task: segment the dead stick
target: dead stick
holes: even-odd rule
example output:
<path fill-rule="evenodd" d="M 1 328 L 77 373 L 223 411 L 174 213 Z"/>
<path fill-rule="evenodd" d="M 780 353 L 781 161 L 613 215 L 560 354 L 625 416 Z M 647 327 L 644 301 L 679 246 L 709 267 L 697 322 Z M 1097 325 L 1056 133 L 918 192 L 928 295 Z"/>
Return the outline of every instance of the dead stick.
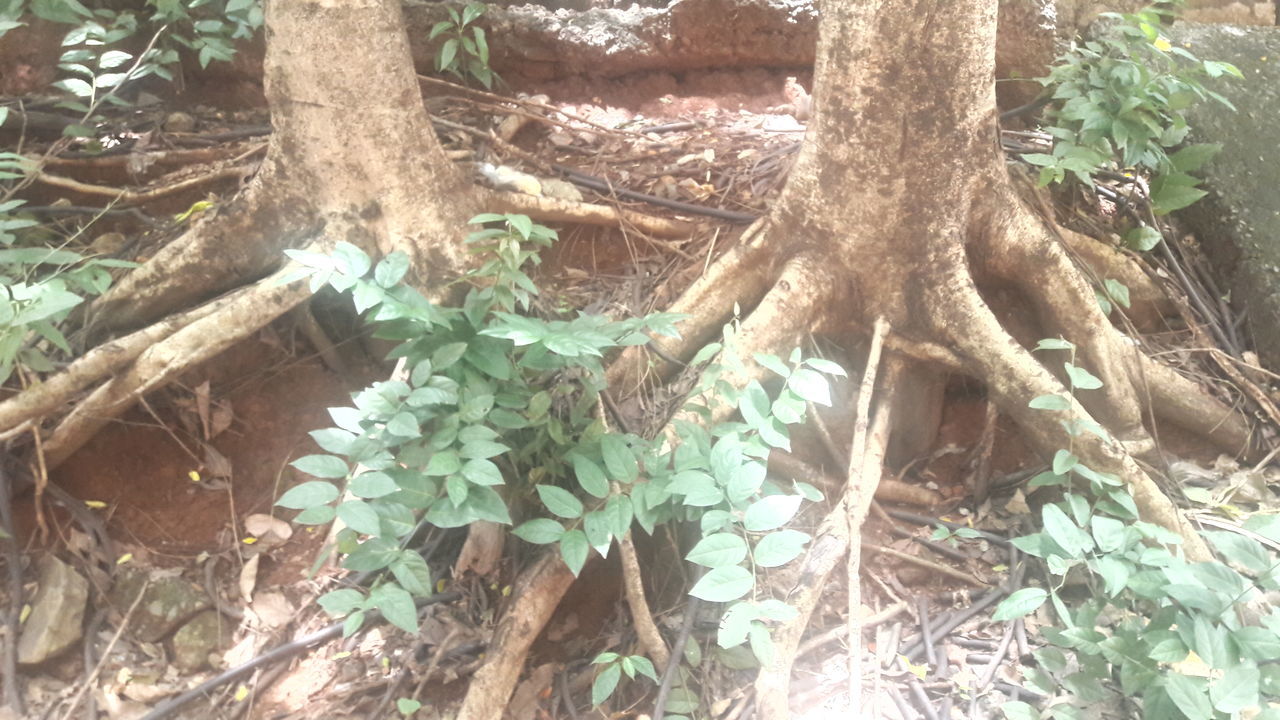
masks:
<path fill-rule="evenodd" d="M 859 618 L 861 603 L 859 577 L 860 551 L 860 527 L 867 513 L 880 477 L 879 461 L 883 457 L 876 458 L 876 468 L 868 468 L 868 458 L 878 453 L 868 453 L 867 440 L 871 402 L 884 341 L 890 326 L 882 316 L 874 322 L 869 351 L 858 399 L 853 439 L 849 455 L 846 513 L 850 547 L 847 562 L 848 590 L 848 612 L 847 623 L 849 650 L 848 660 L 850 679 L 850 717 L 859 717 L 861 710 L 861 633 L 859 627 Z M 877 420 L 888 417 L 890 409 L 887 403 L 878 410 Z"/>
<path fill-rule="evenodd" d="M 967 574 L 950 567 L 891 548 L 875 544 L 867 543 L 864 547 L 868 550 L 893 557 L 919 566 L 935 572 L 944 574 L 966 583 L 985 587 L 989 584 Z"/>

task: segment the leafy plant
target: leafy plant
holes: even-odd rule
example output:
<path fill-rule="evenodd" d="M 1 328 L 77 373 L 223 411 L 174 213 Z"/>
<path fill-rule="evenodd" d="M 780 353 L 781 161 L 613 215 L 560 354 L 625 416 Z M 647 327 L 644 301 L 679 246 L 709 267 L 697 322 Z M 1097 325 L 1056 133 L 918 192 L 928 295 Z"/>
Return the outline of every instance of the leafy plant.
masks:
<path fill-rule="evenodd" d="M 483 28 L 472 24 L 487 11 L 487 5 L 477 2 L 471 2 L 460 13 L 452 7 L 446 7 L 451 20 L 443 20 L 433 26 L 428 37 L 429 42 L 443 35 L 446 39 L 436 52 L 436 71 L 449 73 L 465 81 L 468 77 L 477 81 L 490 90 L 495 79 L 499 79 L 489 66 L 489 49 Z"/>
<path fill-rule="evenodd" d="M 1198 101 L 1211 100 L 1235 109 L 1225 97 L 1204 87 L 1202 80 L 1224 76 L 1243 77 L 1231 63 L 1201 60 L 1187 49 L 1173 46 L 1163 33 L 1170 11 L 1163 7 L 1151 7 L 1133 14 L 1102 13 L 1109 21 L 1093 39 L 1074 45 L 1041 82 L 1048 88 L 1053 102 L 1046 111 L 1047 130 L 1056 140 L 1052 153 L 1030 153 L 1022 156 L 1027 162 L 1040 167 L 1040 183 L 1062 182 L 1068 174 L 1092 188 L 1095 175 L 1108 165 L 1130 173 L 1150 174 L 1149 197 L 1158 215 L 1186 207 L 1205 195 L 1193 174 L 1221 147 L 1207 144 L 1191 145 L 1171 154 L 1167 150 L 1183 143 L 1189 129 L 1183 112 Z"/>
<path fill-rule="evenodd" d="M 1175 550 L 1182 537 L 1162 527 L 1142 521 L 1129 491 L 1119 478 L 1087 468 L 1069 447 L 1056 452 L 1050 470 L 1031 479 L 1031 487 L 1053 487 L 1062 499 L 1042 507 L 1042 531 L 1013 540 L 1016 547 L 1046 563 L 1050 587 L 1026 587 L 1012 594 L 996 608 L 995 620 L 1010 620 L 1033 612 L 1049 601 L 1060 625 L 1041 629 L 1048 645 L 1036 651 L 1037 666 L 1026 675 L 1031 687 L 1053 697 L 1065 691 L 1072 700 L 1041 711 L 1022 701 L 1004 705 L 1005 716 L 1016 720 L 1081 717 L 1084 709 L 1105 702 L 1125 702 L 1140 708 L 1141 718 L 1233 719 L 1246 710 L 1250 717 L 1277 719 L 1280 711 L 1268 702 L 1280 698 L 1280 668 L 1273 662 L 1280 652 L 1280 611 L 1273 609 L 1256 619 L 1244 606 L 1280 586 L 1280 561 L 1253 537 L 1280 539 L 1280 516 L 1257 516 L 1245 522 L 1246 534 L 1214 531 L 1203 533 L 1226 562 L 1188 562 Z M 1045 340 L 1037 349 L 1067 351 L 1068 394 L 1037 397 L 1030 406 L 1047 411 L 1069 411 L 1075 391 L 1101 388 L 1101 381 L 1075 363 L 1075 346 L 1063 340 Z M 1106 437 L 1105 431 L 1090 420 L 1074 418 L 1063 421 L 1072 439 L 1088 431 Z M 1072 601 L 1068 573 L 1074 586 L 1084 585 L 1085 599 Z"/>
<path fill-rule="evenodd" d="M 634 679 L 639 674 L 649 678 L 656 684 L 658 680 L 652 661 L 642 655 L 624 656 L 611 652 L 599 654 L 592 663 L 604 666 L 593 681 L 592 690 L 592 705 L 599 705 L 606 701 L 613 693 L 623 673 L 630 679 Z"/>
<path fill-rule="evenodd" d="M 603 355 L 611 349 L 648 342 L 647 332 L 674 336 L 676 315 L 660 314 L 620 321 L 588 315 L 548 320 L 516 313 L 530 308 L 539 291 L 523 269 L 556 235 L 523 216 L 484 214 L 472 220 L 484 227 L 467 238 L 471 249 L 488 259 L 464 279 L 471 285 L 460 308 L 438 307 L 401 282 L 408 269 L 407 257 L 394 253 L 375 265 L 362 251 L 343 242 L 330 254 L 290 251 L 315 290 L 325 285 L 351 294 L 357 309 L 377 325 L 377 336 L 403 341 L 390 355 L 403 363 L 404 376 L 376 384 L 354 396 L 355 407 L 330 409 L 337 426 L 311 433 L 324 452 L 299 458 L 293 467 L 316 478 L 286 491 L 276 504 L 301 511 L 295 520 L 308 525 L 343 520 L 337 546 L 350 570 L 389 572 L 368 592 L 346 587 L 324 595 L 319 604 L 354 630 L 373 607 L 406 631 L 416 627 L 413 597 L 431 593 L 431 574 L 420 556 L 404 544 L 420 519 L 442 528 L 459 527 L 481 519 L 511 525 L 513 516 L 525 517 L 511 532 L 531 544 L 555 545 L 568 568 L 579 574 L 592 550 L 603 556 L 635 523 L 651 534 L 659 523 L 695 522 L 701 536 L 686 558 L 709 569 L 690 591 L 707 602 L 728 603 L 717 640 L 723 649 L 747 644 L 762 663 L 772 658 L 771 624 L 790 619 L 796 612 L 782 601 L 764 596 L 756 580 L 760 570 L 787 564 L 801 553 L 810 536 L 787 527 L 804 501 L 822 498 L 817 489 L 803 483 L 784 485 L 767 478 L 765 461 L 771 448 L 790 448 L 787 426 L 802 421 L 808 402 L 831 403 L 826 375 L 844 373 L 834 363 L 793 353 L 787 363 L 765 355 L 754 359 L 780 379 L 773 394 L 755 380 L 739 391 L 720 377 L 728 370 L 745 370 L 733 349 L 734 327 L 727 328 L 727 342 L 707 347 L 693 364 L 721 357 L 705 369 L 686 410 L 703 421 L 676 421 L 673 442 L 608 428 L 599 396 L 605 387 Z M 621 675 L 651 675 L 647 661 L 605 653 L 594 695 L 607 699 Z M 742 420 L 710 424 L 712 409 L 722 403 L 739 411 Z M 689 693 L 678 687 L 670 709 L 687 706 Z"/>

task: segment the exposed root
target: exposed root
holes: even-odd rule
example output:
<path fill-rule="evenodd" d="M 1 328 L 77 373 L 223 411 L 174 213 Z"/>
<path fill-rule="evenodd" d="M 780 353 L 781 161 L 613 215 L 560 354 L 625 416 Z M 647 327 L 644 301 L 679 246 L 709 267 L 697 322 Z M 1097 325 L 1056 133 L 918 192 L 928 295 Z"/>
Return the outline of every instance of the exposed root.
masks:
<path fill-rule="evenodd" d="M 784 720 L 789 717 L 789 703 L 791 671 L 811 615 L 821 597 L 827 590 L 830 575 L 847 551 L 858 553 L 854 538 L 858 538 L 865 509 L 856 517 L 857 527 L 850 527 L 851 509 L 869 501 L 879 479 L 891 429 L 890 409 L 896 372 L 894 362 L 886 372 L 883 388 L 866 442 L 862 465 L 846 485 L 840 502 L 824 517 L 794 577 L 798 578 L 797 586 L 788 593 L 788 602 L 798 613 L 795 619 L 774 630 L 775 662 L 760 670 L 754 685 L 759 716 L 765 720 Z M 852 606 L 858 596 L 858 582 L 856 574 L 849 582 Z M 858 673 L 850 676 L 856 693 L 859 688 Z M 861 653 L 860 644 L 850 647 L 849 653 Z M 860 627 L 854 635 L 860 639 Z M 851 622 L 858 623 L 857 615 Z"/>
<path fill-rule="evenodd" d="M 501 718 L 517 682 L 529 649 L 550 618 L 575 578 L 556 552 L 544 552 L 536 563 L 522 572 L 512 591 L 513 601 L 499 622 L 483 663 L 474 674 L 456 720 L 490 720 Z"/>
<path fill-rule="evenodd" d="M 644 592 L 643 577 L 631 534 L 629 532 L 618 540 L 623 571 L 625 594 L 638 637 L 643 648 L 656 667 L 665 668 L 670 660 L 670 653 L 653 618 Z"/>
<path fill-rule="evenodd" d="M 258 282 L 247 291 L 236 296 L 216 311 L 190 323 L 140 354 L 130 367 L 98 388 L 61 421 L 45 444 L 46 459 L 50 467 L 58 465 L 84 444 L 111 419 L 121 414 L 146 393 L 156 389 L 197 364 L 211 358 L 252 334 L 311 296 L 306 283 L 298 281 L 282 286 L 279 281 L 294 268 L 290 267 Z"/>
<path fill-rule="evenodd" d="M 518 193 L 481 190 L 481 202 L 488 212 L 523 213 L 538 221 L 573 223 L 601 226 L 629 226 L 647 234 L 664 238 L 688 238 L 696 232 L 699 226 L 695 223 L 659 217 L 629 210 L 624 210 L 604 205 L 564 200 Z"/>
<path fill-rule="evenodd" d="M 266 274 L 282 262 L 284 249 L 303 239 L 313 238 L 323 226 L 305 203 L 257 188 L 258 179 L 242 199 L 219 211 L 206 213 L 190 230 L 161 249 L 145 264 L 126 275 L 109 291 L 90 305 L 87 325 L 95 332 L 137 327 L 204 301 Z"/>
<path fill-rule="evenodd" d="M 246 290 L 240 290 L 235 293 L 166 319 L 126 336 L 99 346 L 73 362 L 61 372 L 0 403 L 0 438 L 6 439 L 19 432 L 21 427 L 30 421 L 48 414 L 70 401 L 73 395 L 124 366 L 150 347 L 195 321 L 219 311 Z"/>
<path fill-rule="evenodd" d="M 1071 439 L 1057 422 L 1046 422 L 1049 413 L 1027 407 L 1028 399 L 1043 395 L 1065 394 L 1065 387 L 1005 331 L 977 292 L 958 247 L 951 247 L 950 257 L 944 257 L 938 282 L 926 289 L 939 333 L 950 338 L 955 347 L 968 359 L 974 375 L 986 380 L 989 392 L 1005 412 L 1015 419 L 1034 447 L 1047 456 L 1070 445 L 1075 455 L 1095 471 L 1113 473 L 1128 485 L 1143 518 L 1181 535 L 1185 552 L 1191 561 L 1209 560 L 1211 556 L 1203 541 L 1156 484 L 1116 442 L 1102 439 L 1088 432 Z M 1070 409 L 1055 413 L 1062 421 L 1092 417 L 1080 403 L 1072 399 Z"/>
<path fill-rule="evenodd" d="M 653 341 L 664 357 L 687 358 L 717 337 L 736 304 L 753 305 L 763 297 L 773 283 L 775 275 L 772 271 L 773 254 L 766 245 L 765 224 L 761 221 L 749 226 L 735 246 L 714 262 L 707 272 L 692 284 L 668 310 L 690 316 L 680 324 L 681 339 Z M 649 369 L 650 355 L 641 346 L 626 349 L 608 369 L 609 386 L 624 396 L 632 394 Z M 655 358 L 652 370 L 660 382 L 671 378 L 677 368 L 673 363 Z"/>
<path fill-rule="evenodd" d="M 861 663 L 862 647 L 859 620 L 861 606 L 860 575 L 861 529 L 883 471 L 883 460 L 887 450 L 892 401 L 882 400 L 876 418 L 877 429 L 881 429 L 874 440 L 868 440 L 868 425 L 884 339 L 890 329 L 884 318 L 877 318 L 872 330 L 870 347 L 858 399 L 852 444 L 850 450 L 844 503 L 848 522 L 850 549 L 847 557 L 848 603 L 847 613 L 850 717 L 859 717 L 861 709 Z M 884 379 L 890 399 L 898 376 L 896 363 L 887 368 Z"/>

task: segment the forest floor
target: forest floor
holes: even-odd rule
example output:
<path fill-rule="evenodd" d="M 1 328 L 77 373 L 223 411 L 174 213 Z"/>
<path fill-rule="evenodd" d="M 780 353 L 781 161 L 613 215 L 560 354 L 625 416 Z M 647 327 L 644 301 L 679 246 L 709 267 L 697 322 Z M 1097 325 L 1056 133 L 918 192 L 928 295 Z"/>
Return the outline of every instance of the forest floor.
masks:
<path fill-rule="evenodd" d="M 156 394 L 109 427 L 50 474 L 50 481 L 92 507 L 114 543 L 106 557 L 113 573 L 185 578 L 204 600 L 157 637 L 136 637 L 127 605 L 110 607 L 101 548 L 67 512 L 49 504 L 38 515 L 29 494 L 16 503 L 19 532 L 33 554 L 50 549 L 75 560 L 96 586 L 87 636 L 91 646 L 24 669 L 30 717 L 85 717 L 86 701 L 110 719 L 137 718 L 166 698 L 332 622 L 313 603 L 339 573 L 326 566 L 314 572 L 324 536 L 279 523 L 272 501 L 301 478 L 287 463 L 313 449 L 307 432 L 330 425 L 327 410 L 388 371 L 365 332 L 336 298 L 317 298 L 310 317 L 294 314 Z M 663 309 L 777 196 L 804 130 L 783 95 L 783 74 L 754 70 L 689 76 L 654 74 L 636 80 L 547 84 L 518 102 L 433 82 L 425 86 L 444 147 L 457 162 L 509 165 L 544 179 L 565 167 L 606 185 L 578 185 L 585 200 L 703 224 L 689 238 L 656 239 L 625 225 L 566 224 L 536 274 L 544 312 L 572 308 L 623 316 Z M 1020 482 L 1042 469 L 1009 422 L 990 409 L 981 388 L 957 378 L 948 384 L 940 429 L 930 452 L 890 472 L 920 493 L 879 504 L 864 529 L 864 609 L 875 655 L 875 696 L 882 717 L 977 717 L 1008 698 L 1033 697 L 1020 671 L 1038 622 L 992 623 L 989 609 L 1008 573 L 1022 563 L 1006 541 L 1032 512 Z M 394 717 L 401 697 L 423 702 L 414 718 L 448 717 L 449 700 L 460 697 L 524 552 L 510 547 L 505 564 L 491 576 L 447 579 L 440 588 L 461 591 L 463 599 L 424 616 L 424 631 L 412 638 L 384 626 L 315 647 L 226 682 L 171 717 L 267 718 Z M 98 156 L 64 157 L 49 169 L 79 185 L 35 185 L 27 201 L 44 207 L 104 205 L 103 187 L 157 190 L 156 200 L 136 205 L 138 212 L 104 215 L 79 236 L 93 250 L 140 262 L 179 231 L 177 217 L 198 202 L 228 203 L 243 180 L 216 171 L 258 157 L 268 129 L 263 111 L 215 111 L 216 98 L 196 98 L 188 106 L 156 106 L 120 120 L 119 145 Z M 635 682 L 613 697 L 607 714 L 590 706 L 591 658 L 603 651 L 634 652 L 616 556 L 590 561 L 536 646 L 511 709 L 514 718 L 651 716 L 653 686 Z M 842 588 L 825 597 L 812 622 L 793 685 L 795 717 L 835 717 L 846 690 Z M 750 718 L 751 653 L 715 649 L 714 616 L 695 626 L 693 654 L 717 659 L 696 671 L 707 718 Z M 674 537 L 637 538 L 659 625 L 675 630 L 688 580 Z M 1192 439 L 1163 437 L 1171 453 L 1217 478 L 1243 471 Z M 176 648 L 172 631 L 201 610 L 214 628 L 208 645 Z M 452 533 L 431 534 L 433 575 L 446 578 L 459 540 Z M 1065 213 L 1104 236 L 1109 219 L 1102 203 Z M 64 235 L 81 230 L 90 216 L 49 211 L 51 228 Z M 1175 322 L 1151 339 L 1174 352 L 1188 338 Z M 838 464 L 818 438 L 810 440 L 810 462 L 835 469 Z M 849 433 L 850 408 L 827 414 L 833 436 Z M 939 524 L 984 531 L 933 540 Z M 729 219 L 699 216 L 680 203 L 726 211 Z M 128 159 L 145 152 L 166 158 L 140 168 Z M 209 178 L 172 193 L 162 189 L 193 178 Z M 644 423 L 647 410 L 634 403 L 623 409 Z M 940 669 L 922 682 L 925 665 Z M 609 186 L 649 197 L 612 193 Z M 975 483 L 990 491 L 975 499 Z"/>

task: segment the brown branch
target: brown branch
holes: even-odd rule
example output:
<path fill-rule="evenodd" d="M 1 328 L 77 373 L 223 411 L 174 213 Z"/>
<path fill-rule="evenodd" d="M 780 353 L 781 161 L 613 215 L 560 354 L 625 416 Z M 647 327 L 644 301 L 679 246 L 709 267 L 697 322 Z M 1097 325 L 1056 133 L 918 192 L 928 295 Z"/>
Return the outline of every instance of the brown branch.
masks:
<path fill-rule="evenodd" d="M 876 544 L 868 543 L 863 546 L 870 551 L 890 556 L 926 569 L 932 572 L 946 575 L 968 584 L 988 587 L 987 583 L 966 573 L 956 570 L 948 566 L 938 563 L 888 547 Z"/>
<path fill-rule="evenodd" d="M 143 191 L 136 191 L 125 188 L 118 188 L 81 182 L 77 180 L 40 171 L 32 172 L 31 176 L 35 181 L 80 193 L 109 197 L 120 203 L 133 204 L 143 203 L 214 182 L 230 178 L 243 178 L 253 173 L 255 167 L 248 165 L 241 165 L 224 168 L 189 179 Z"/>
<path fill-rule="evenodd" d="M 636 631 L 641 644 L 656 667 L 663 668 L 667 666 L 670 660 L 670 653 L 653 618 L 644 591 L 641 570 L 630 532 L 618 539 L 623 570 L 625 596 L 629 606 Z"/>

